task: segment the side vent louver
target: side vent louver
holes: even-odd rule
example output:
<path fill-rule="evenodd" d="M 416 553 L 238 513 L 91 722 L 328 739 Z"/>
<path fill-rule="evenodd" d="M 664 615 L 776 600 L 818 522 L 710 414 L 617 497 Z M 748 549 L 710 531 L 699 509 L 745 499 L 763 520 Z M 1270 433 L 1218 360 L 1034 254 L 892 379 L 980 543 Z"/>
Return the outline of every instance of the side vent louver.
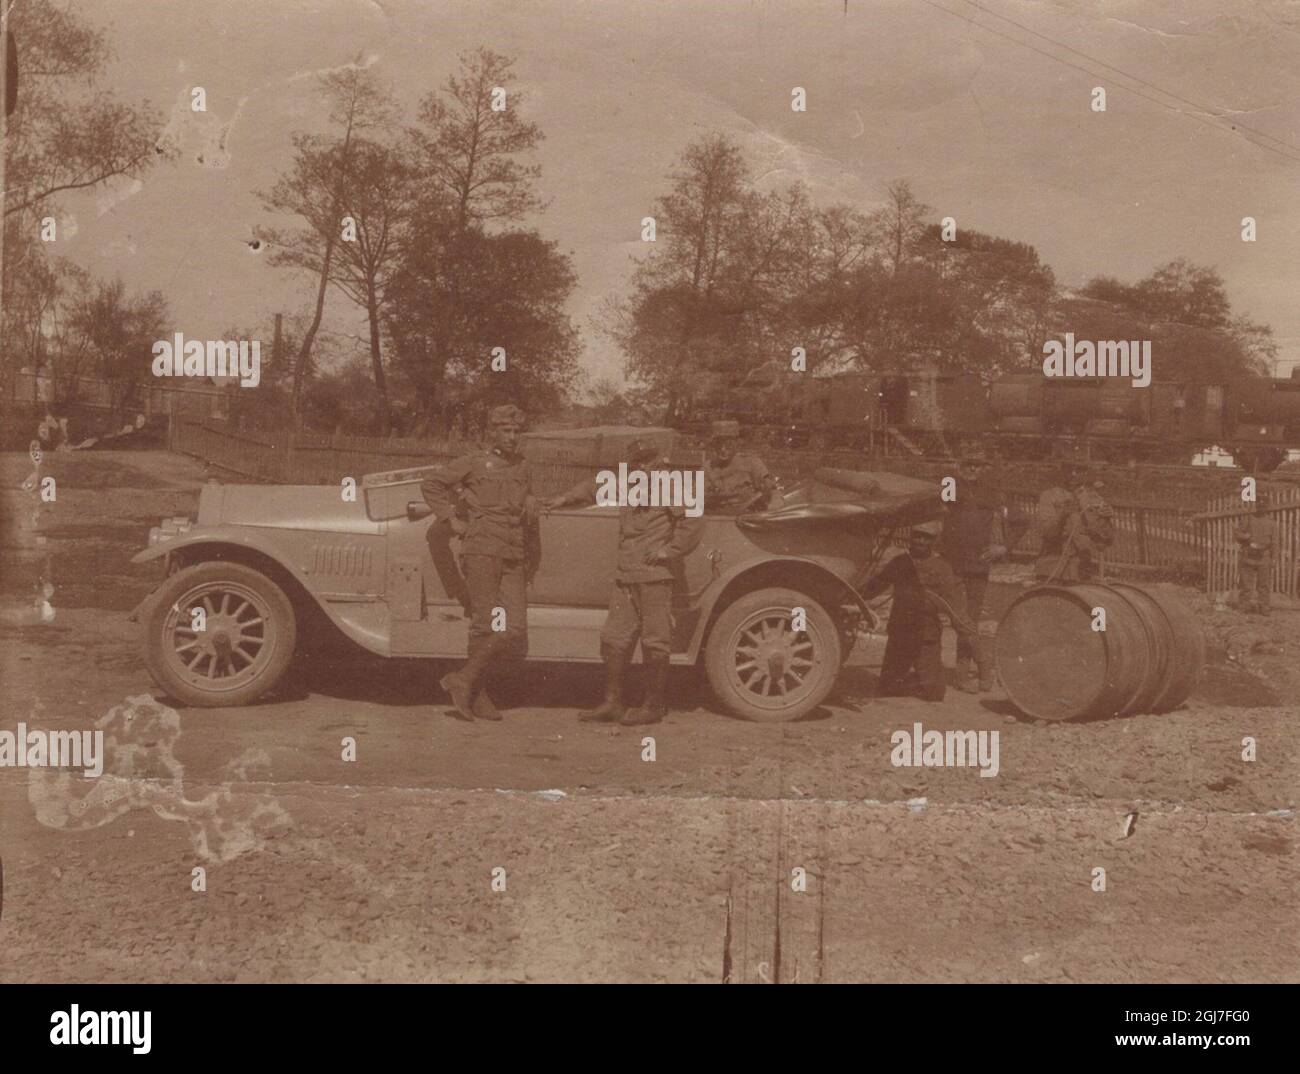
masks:
<path fill-rule="evenodd" d="M 317 576 L 356 577 L 368 575 L 371 571 L 372 561 L 370 549 L 361 546 L 332 544 L 328 545 L 319 544 L 314 547 L 313 574 Z"/>

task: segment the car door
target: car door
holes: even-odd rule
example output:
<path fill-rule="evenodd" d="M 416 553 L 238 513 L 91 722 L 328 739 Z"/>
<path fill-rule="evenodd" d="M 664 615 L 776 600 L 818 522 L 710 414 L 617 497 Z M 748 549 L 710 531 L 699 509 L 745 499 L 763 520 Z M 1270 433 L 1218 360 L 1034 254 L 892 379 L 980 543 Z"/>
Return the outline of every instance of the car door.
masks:
<path fill-rule="evenodd" d="M 557 510 L 543 515 L 540 520 L 541 560 L 528 593 L 530 604 L 590 608 L 607 608 L 616 563 L 618 538 L 618 508 L 589 507 Z"/>

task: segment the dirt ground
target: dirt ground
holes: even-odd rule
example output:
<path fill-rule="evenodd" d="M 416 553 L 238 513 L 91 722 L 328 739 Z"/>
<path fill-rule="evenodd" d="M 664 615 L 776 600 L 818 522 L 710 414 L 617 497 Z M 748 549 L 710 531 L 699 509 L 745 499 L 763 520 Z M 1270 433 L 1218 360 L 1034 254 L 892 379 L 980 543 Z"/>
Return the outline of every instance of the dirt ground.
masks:
<path fill-rule="evenodd" d="M 110 753 L 101 779 L 0 767 L 0 981 L 500 981 L 1293 981 L 1300 978 L 1296 866 L 1300 613 L 1284 610 L 1262 623 L 1191 592 L 1210 640 L 1211 664 L 1202 690 L 1179 712 L 1078 724 L 1043 724 L 1020 717 L 1000 693 L 978 697 L 951 691 L 944 705 L 873 697 L 882 642 L 860 646 L 828 706 L 794 725 L 752 725 L 719 714 L 702 684 L 683 670 L 672 682 L 678 712 L 653 729 L 594 729 L 576 723 L 574 707 L 599 695 L 599 669 L 535 665 L 512 688 L 505 722 L 465 724 L 447 717 L 433 662 L 387 661 L 354 652 L 303 659 L 277 694 L 247 708 L 176 711 L 145 673 L 130 611 L 157 581 L 157 568 L 127 562 L 159 517 L 192 511 L 205 473 L 198 463 L 162 452 L 51 454 L 41 470 L 57 479 L 57 496 L 31 528 L 30 459 L 1 456 L 0 636 L 5 728 L 103 728 Z M 918 722 L 929 728 L 999 731 L 1001 768 L 994 779 L 969 768 L 893 768 L 889 736 Z M 1257 760 L 1241 760 L 1243 736 L 1258 742 Z M 345 736 L 357 741 L 356 761 L 341 759 Z M 993 600 L 1003 606 L 1017 590 L 1004 581 Z M 646 734 L 654 736 L 655 760 L 642 760 Z"/>

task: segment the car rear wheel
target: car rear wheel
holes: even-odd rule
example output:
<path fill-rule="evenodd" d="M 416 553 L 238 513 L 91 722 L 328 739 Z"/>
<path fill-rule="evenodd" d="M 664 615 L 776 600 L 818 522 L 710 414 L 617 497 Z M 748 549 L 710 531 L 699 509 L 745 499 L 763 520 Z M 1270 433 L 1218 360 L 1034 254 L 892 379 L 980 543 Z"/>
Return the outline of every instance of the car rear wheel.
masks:
<path fill-rule="evenodd" d="M 214 561 L 185 568 L 170 576 L 154 596 L 145 619 L 145 662 L 152 676 L 169 695 L 185 704 L 203 707 L 237 706 L 249 703 L 274 686 L 290 664 L 296 641 L 296 624 L 293 606 L 283 591 L 267 576 L 242 564 Z"/>
<path fill-rule="evenodd" d="M 825 608 L 810 596 L 791 589 L 769 588 L 746 594 L 724 610 L 715 621 L 705 647 L 705 669 L 716 698 L 733 714 L 758 722 L 784 722 L 801 718 L 822 703 L 834 685 L 842 663 L 842 648 L 839 629 Z M 795 609 L 803 609 L 804 630 L 794 631 Z"/>

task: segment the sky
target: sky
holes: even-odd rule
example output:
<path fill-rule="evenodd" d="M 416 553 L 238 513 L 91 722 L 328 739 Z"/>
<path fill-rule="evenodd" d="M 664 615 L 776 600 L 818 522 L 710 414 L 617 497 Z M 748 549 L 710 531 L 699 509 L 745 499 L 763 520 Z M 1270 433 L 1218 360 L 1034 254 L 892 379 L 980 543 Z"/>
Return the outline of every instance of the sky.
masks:
<path fill-rule="evenodd" d="M 256 197 L 290 161 L 292 134 L 326 126 L 313 74 L 351 62 L 367 63 L 391 85 L 405 112 L 457 67 L 457 54 L 481 44 L 514 57 L 524 112 L 543 129 L 539 191 L 549 204 L 533 224 L 572 256 L 579 282 L 570 310 L 587 343 L 583 363 L 593 376 L 621 376 L 622 357 L 589 324 L 603 299 L 625 290 L 640 242 L 640 225 L 687 141 L 717 129 L 737 138 L 764 185 L 803 179 L 819 203 L 846 201 L 868 210 L 879 204 L 885 183 L 907 177 L 935 217 L 1034 245 L 1066 287 L 1103 274 L 1134 281 L 1175 256 L 1218 267 L 1235 309 L 1273 326 L 1286 368 L 1300 361 L 1300 197 L 1300 5 L 1279 0 L 1149 2 L 1142 0 L 529 0 L 79 0 L 75 9 L 106 30 L 116 53 L 107 80 L 122 99 L 152 102 L 181 146 L 180 160 L 93 193 L 66 198 L 58 250 L 100 275 L 121 274 L 132 289 L 162 289 L 184 335 L 204 339 L 311 310 L 315 284 L 252 253 L 246 244 L 256 226 L 285 222 L 265 213 Z M 340 295 L 331 297 L 324 327 L 338 333 L 360 332 L 357 314 Z M 207 113 L 189 111 L 194 86 L 205 88 Z M 1257 242 L 1240 240 L 1245 215 L 1257 219 Z M 1090 108 L 1095 86 L 1108 90 L 1104 114 Z M 792 88 L 806 89 L 807 111 L 791 110 Z"/>

